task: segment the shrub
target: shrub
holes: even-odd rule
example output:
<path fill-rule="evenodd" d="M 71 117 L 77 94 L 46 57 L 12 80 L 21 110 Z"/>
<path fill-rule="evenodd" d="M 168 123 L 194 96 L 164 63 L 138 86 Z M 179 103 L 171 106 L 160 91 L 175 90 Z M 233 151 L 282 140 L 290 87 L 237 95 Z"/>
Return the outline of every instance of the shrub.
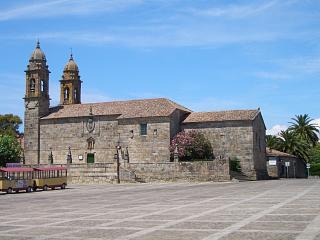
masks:
<path fill-rule="evenodd" d="M 241 168 L 240 161 L 239 159 L 235 157 L 236 158 L 231 158 L 230 161 L 230 170 L 236 172 L 241 172 Z"/>
<path fill-rule="evenodd" d="M 313 176 L 320 176 L 320 163 L 313 163 L 315 164 L 311 164 L 310 169 L 310 175 Z"/>
<path fill-rule="evenodd" d="M 15 137 L 8 135 L 0 135 L 0 166 L 5 166 L 7 162 L 8 163 L 15 162 L 19 162 L 20 160 L 21 148 Z"/>
<path fill-rule="evenodd" d="M 180 132 L 171 140 L 170 147 L 171 156 L 173 156 L 176 147 L 177 145 L 177 148 L 179 160 L 186 161 L 193 161 L 206 160 L 213 159 L 213 153 L 211 144 L 209 140 L 203 134 L 199 132 L 193 131 L 187 132 L 183 131 L 181 132 Z"/>

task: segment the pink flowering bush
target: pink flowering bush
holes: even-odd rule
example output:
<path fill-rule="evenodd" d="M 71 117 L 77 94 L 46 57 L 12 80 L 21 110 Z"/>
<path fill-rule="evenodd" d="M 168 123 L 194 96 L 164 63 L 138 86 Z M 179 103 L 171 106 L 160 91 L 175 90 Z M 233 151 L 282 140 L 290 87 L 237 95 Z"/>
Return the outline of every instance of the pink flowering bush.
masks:
<path fill-rule="evenodd" d="M 194 131 L 182 131 L 176 134 L 176 135 L 171 141 L 169 149 L 170 149 L 171 157 L 173 158 L 174 153 L 176 146 L 179 159 L 180 160 L 184 161 L 197 160 L 204 160 L 213 159 L 213 154 L 212 147 L 210 142 L 202 133 Z"/>

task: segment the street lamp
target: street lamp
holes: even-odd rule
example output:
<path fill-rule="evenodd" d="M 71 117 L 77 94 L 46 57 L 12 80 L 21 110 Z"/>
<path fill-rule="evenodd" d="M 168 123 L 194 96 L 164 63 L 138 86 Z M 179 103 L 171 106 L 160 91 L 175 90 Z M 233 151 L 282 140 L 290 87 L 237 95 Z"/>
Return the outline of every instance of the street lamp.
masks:
<path fill-rule="evenodd" d="M 67 164 L 71 164 L 72 162 L 72 156 L 71 152 L 71 148 L 69 145 L 68 149 L 67 160 Z"/>
<path fill-rule="evenodd" d="M 116 152 L 115 157 L 116 161 L 117 175 L 117 183 L 120 184 L 120 153 L 121 149 L 120 142 L 120 133 L 118 133 L 118 140 L 116 146 Z"/>
<path fill-rule="evenodd" d="M 48 162 L 49 164 L 53 164 L 53 157 L 52 148 L 50 148 L 50 152 L 48 156 Z"/>

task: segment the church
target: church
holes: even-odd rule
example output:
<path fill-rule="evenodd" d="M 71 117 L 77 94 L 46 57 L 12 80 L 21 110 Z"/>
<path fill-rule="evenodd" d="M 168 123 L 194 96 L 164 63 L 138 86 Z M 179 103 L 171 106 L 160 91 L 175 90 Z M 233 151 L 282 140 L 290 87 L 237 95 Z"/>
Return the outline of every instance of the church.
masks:
<path fill-rule="evenodd" d="M 82 81 L 79 74 L 79 68 L 72 55 L 64 67 L 62 77 L 60 81 L 60 104 L 56 106 L 50 106 L 49 88 L 49 77 L 50 73 L 45 54 L 41 49 L 39 41 L 29 60 L 26 71 L 25 85 L 24 146 L 24 156 L 26 164 L 67 164 L 87 164 L 115 162 L 114 157 L 117 149 L 121 148 L 121 160 L 133 163 L 170 163 L 169 145 L 172 138 L 180 131 L 199 131 L 205 134 L 212 144 L 214 157 L 220 158 L 239 159 L 243 174 L 251 179 L 263 179 L 266 175 L 266 165 L 265 126 L 260 109 L 211 112 L 195 112 L 166 98 L 145 99 L 92 103 L 81 103 Z"/>

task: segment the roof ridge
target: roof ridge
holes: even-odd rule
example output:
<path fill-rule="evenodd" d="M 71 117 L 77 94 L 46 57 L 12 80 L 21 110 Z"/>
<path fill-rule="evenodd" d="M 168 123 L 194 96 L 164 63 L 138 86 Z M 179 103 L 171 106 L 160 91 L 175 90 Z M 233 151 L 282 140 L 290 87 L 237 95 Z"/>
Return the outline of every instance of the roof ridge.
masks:
<path fill-rule="evenodd" d="M 121 100 L 116 100 L 112 101 L 111 99 L 111 101 L 99 102 L 83 103 L 78 104 L 62 105 L 64 106 L 85 105 L 89 105 L 96 104 L 96 105 L 108 103 L 112 103 L 127 102 L 136 102 L 143 101 L 154 100 L 158 100 L 162 99 L 165 100 L 169 100 L 165 98 L 140 98 L 142 99 L 137 99 Z M 57 107 L 56 105 L 55 107 Z"/>
<path fill-rule="evenodd" d="M 232 110 L 225 110 L 211 111 L 207 111 L 193 112 L 194 113 L 216 113 L 225 112 L 240 111 L 260 111 L 257 109 L 234 109 Z"/>
<path fill-rule="evenodd" d="M 193 112 L 193 111 L 187 108 L 180 104 L 176 103 L 177 102 L 170 100 L 172 99 L 165 98 L 163 98 L 171 104 L 175 106 L 174 107 L 177 109 L 179 109 L 189 112 Z"/>

